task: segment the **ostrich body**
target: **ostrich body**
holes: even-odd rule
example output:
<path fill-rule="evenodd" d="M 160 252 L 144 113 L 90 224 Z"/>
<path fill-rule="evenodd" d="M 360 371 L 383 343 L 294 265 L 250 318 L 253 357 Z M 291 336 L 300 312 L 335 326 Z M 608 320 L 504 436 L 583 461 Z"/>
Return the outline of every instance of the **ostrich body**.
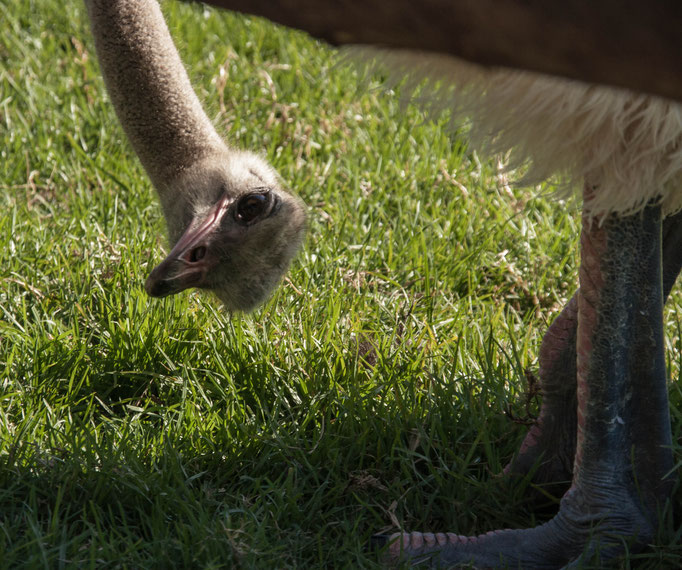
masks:
<path fill-rule="evenodd" d="M 538 424 L 533 427 L 506 471 L 526 474 L 539 462 L 536 478 L 546 483 L 572 478 L 557 515 L 547 523 L 531 529 L 494 531 L 474 538 L 450 533 L 401 533 L 376 539 L 383 545 L 389 561 L 426 561 L 439 566 L 469 565 L 485 568 L 509 567 L 529 569 L 576 567 L 595 558 L 604 561 L 648 545 L 655 535 L 659 514 L 671 492 L 673 467 L 662 324 L 663 304 L 682 266 L 682 138 L 682 107 L 661 99 L 519 72 L 485 70 L 448 57 L 428 57 L 403 52 L 382 54 L 395 70 L 446 81 L 428 84 L 437 107 L 457 110 L 473 118 L 472 139 L 491 151 L 512 151 L 515 163 L 531 162 L 530 176 L 540 179 L 558 170 L 583 181 L 580 288 L 547 332 L 540 349 L 540 374 L 544 396 Z M 159 192 L 173 240 L 180 238 L 169 258 L 153 273 L 147 288 L 155 293 L 166 265 L 175 266 L 214 220 L 238 201 L 250 175 L 234 176 L 246 159 L 224 148 L 197 104 L 154 2 L 88 2 L 103 71 L 123 125 Z M 216 199 L 215 180 L 226 178 L 240 181 Z M 191 122 L 180 120 L 162 101 L 177 101 Z M 216 156 L 227 155 L 225 170 L 215 171 Z M 299 243 L 301 216 L 294 229 L 283 226 Z M 128 87 L 134 83 L 150 86 L 141 96 Z M 288 198 L 289 217 L 300 211 L 298 203 Z M 141 97 L 154 112 L 135 111 Z M 164 154 L 169 143 L 178 147 Z M 147 33 L 151 18 L 153 33 Z"/>
<path fill-rule="evenodd" d="M 302 203 L 281 188 L 277 174 L 264 160 L 252 153 L 232 149 L 219 137 L 199 103 L 172 40 L 157 2 L 153 0 L 86 0 L 98 58 L 108 91 L 122 126 L 158 193 L 173 248 L 164 261 L 152 271 L 144 287 L 151 296 L 166 296 L 194 286 L 211 290 L 231 309 L 248 310 L 262 302 L 281 277 L 299 246 L 304 232 L 305 215 Z"/>
<path fill-rule="evenodd" d="M 679 35 L 682 24 L 682 7 L 678 0 L 562 0 L 560 4 L 541 0 L 421 0 L 417 2 L 410 0 L 204 0 L 208 4 L 264 17 L 283 25 L 303 30 L 333 45 L 371 45 L 447 54 L 483 65 L 523 69 L 600 84 L 618 86 L 682 101 L 682 64 Z"/>

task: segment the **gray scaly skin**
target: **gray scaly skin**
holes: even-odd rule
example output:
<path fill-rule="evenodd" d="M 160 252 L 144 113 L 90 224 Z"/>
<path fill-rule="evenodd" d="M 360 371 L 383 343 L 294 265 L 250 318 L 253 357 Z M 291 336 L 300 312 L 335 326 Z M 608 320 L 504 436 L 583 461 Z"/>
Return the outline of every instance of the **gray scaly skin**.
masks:
<path fill-rule="evenodd" d="M 466 537 L 448 533 L 404 533 L 390 537 L 387 552 L 390 561 L 408 560 L 440 566 L 467 564 L 482 568 L 517 567 L 527 569 L 575 567 L 588 560 L 606 561 L 617 557 L 627 549 L 637 550 L 650 542 L 658 525 L 657 511 L 670 494 L 673 479 L 665 476 L 672 470 L 671 439 L 663 348 L 662 310 L 664 298 L 661 256 L 661 219 L 659 207 L 649 206 L 642 212 L 625 218 L 609 214 L 601 224 L 584 222 L 581 238 L 582 257 L 580 275 L 581 288 L 576 300 L 578 320 L 576 340 L 577 364 L 577 445 L 571 487 L 562 499 L 559 513 L 548 522 L 532 529 L 495 531 L 478 537 Z M 669 254 L 665 269 L 668 281 L 679 269 L 679 254 Z M 677 241 L 679 229 L 678 223 L 669 228 L 672 241 Z"/>
<path fill-rule="evenodd" d="M 572 478 L 576 444 L 577 422 L 576 340 L 578 323 L 577 302 L 579 293 L 576 293 L 546 332 L 540 349 L 538 374 L 543 398 L 538 419 L 526 435 L 519 451 L 505 469 L 506 474 L 524 476 L 531 474 L 533 483 L 559 496 L 566 491 Z M 662 234 L 663 297 L 665 303 L 682 267 L 682 212 L 664 219 Z"/>
<path fill-rule="evenodd" d="M 302 241 L 305 225 L 305 210 L 300 200 L 283 190 L 275 171 L 257 155 L 230 148 L 216 133 L 192 88 L 156 0 L 86 0 L 99 63 L 111 99 L 126 134 L 158 192 L 173 248 L 170 254 L 152 273 L 146 283 L 146 291 L 153 296 L 167 296 L 193 286 L 212 290 L 230 310 L 250 310 L 264 300 L 281 278 Z"/>

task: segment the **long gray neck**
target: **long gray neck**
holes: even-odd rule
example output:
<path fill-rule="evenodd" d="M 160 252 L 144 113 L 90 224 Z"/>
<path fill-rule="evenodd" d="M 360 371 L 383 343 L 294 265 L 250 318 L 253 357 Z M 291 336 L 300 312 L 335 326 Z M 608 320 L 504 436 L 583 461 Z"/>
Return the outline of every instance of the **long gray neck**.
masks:
<path fill-rule="evenodd" d="M 89 15 L 102 74 L 119 119 L 132 145 L 160 195 L 162 202 L 173 180 L 187 168 L 201 159 L 226 149 L 203 110 L 192 88 L 156 0 L 85 0 Z"/>

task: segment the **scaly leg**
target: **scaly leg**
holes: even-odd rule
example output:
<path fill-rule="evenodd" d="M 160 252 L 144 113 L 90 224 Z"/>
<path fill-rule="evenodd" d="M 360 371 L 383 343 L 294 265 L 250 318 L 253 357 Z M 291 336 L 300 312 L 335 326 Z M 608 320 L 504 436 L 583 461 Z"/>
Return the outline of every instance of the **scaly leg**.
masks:
<path fill-rule="evenodd" d="M 537 420 L 525 437 L 517 454 L 505 468 L 504 473 L 524 476 L 531 472 L 534 483 L 559 496 L 566 491 L 572 478 L 576 444 L 577 423 L 576 364 L 577 308 L 578 293 L 576 293 L 550 327 L 544 337 L 540 349 L 538 374 L 542 397 L 540 412 Z M 663 223 L 663 296 L 665 302 L 682 268 L 682 212 L 665 219 Z"/>
<path fill-rule="evenodd" d="M 628 217 L 607 216 L 601 224 L 584 222 L 581 243 L 580 292 L 577 299 L 578 324 L 577 333 L 577 447 L 572 485 L 562 500 L 558 514 L 548 522 L 532 529 L 495 531 L 478 537 L 465 537 L 450 533 L 429 534 L 411 533 L 397 534 L 389 539 L 388 555 L 393 560 L 429 561 L 443 566 L 467 563 L 480 567 L 558 568 L 575 563 L 585 557 L 616 558 L 628 547 L 633 551 L 651 541 L 658 523 L 656 507 L 669 497 L 672 481 L 663 477 L 672 469 L 671 441 L 663 346 L 662 309 L 663 305 L 660 207 L 650 206 L 640 213 Z"/>

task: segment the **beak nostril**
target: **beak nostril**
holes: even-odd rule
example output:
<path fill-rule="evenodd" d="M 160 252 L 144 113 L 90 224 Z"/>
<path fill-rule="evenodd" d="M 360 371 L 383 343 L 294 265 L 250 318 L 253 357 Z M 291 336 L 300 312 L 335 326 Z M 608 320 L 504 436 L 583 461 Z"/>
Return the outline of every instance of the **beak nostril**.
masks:
<path fill-rule="evenodd" d="M 189 261 L 193 263 L 200 261 L 203 259 L 206 253 L 206 246 L 200 246 L 195 248 L 190 252 Z"/>
<path fill-rule="evenodd" d="M 164 280 L 158 281 L 154 281 L 148 280 L 146 284 L 145 283 L 145 288 L 148 294 L 153 297 L 163 297 L 167 295 L 171 290 L 170 284 Z"/>

